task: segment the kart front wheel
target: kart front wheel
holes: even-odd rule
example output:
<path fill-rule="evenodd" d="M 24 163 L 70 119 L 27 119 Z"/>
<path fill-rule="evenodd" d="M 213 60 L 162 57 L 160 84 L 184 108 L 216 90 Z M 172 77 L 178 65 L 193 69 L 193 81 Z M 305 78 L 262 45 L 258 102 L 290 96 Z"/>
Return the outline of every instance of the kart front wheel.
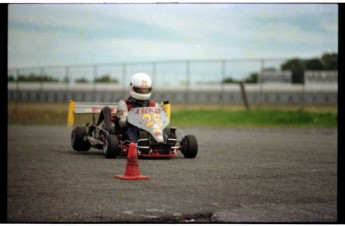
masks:
<path fill-rule="evenodd" d="M 194 135 L 187 135 L 181 140 L 182 149 L 181 151 L 185 158 L 195 158 L 198 152 L 198 146 L 196 138 Z"/>
<path fill-rule="evenodd" d="M 116 156 L 120 153 L 120 149 L 118 137 L 115 135 L 108 135 L 106 139 L 103 144 L 103 148 L 104 154 L 106 158 L 116 158 Z"/>
<path fill-rule="evenodd" d="M 91 147 L 90 143 L 89 142 L 84 140 L 84 138 L 87 134 L 86 133 L 86 128 L 84 127 L 75 127 L 72 132 L 71 135 L 71 144 L 74 150 L 77 151 L 88 151 Z"/>

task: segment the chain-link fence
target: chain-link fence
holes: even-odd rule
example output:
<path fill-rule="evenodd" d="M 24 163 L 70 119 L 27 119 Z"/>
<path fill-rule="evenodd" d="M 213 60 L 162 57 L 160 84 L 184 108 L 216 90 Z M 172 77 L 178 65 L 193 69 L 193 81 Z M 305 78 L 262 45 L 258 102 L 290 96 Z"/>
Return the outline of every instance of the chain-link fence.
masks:
<path fill-rule="evenodd" d="M 56 101 L 61 102 L 76 99 L 80 101 L 113 101 L 128 96 L 129 77 L 136 72 L 144 72 L 152 76 L 155 98 L 169 98 L 178 102 L 214 102 L 241 103 L 242 99 L 238 82 L 242 81 L 246 82 L 246 88 L 249 102 L 256 105 L 273 102 L 284 102 L 291 103 L 304 102 L 310 88 L 305 83 L 299 84 L 292 84 L 291 71 L 281 70 L 281 65 L 289 59 L 282 58 L 274 58 L 270 59 L 225 59 L 203 60 L 185 60 L 150 62 L 125 63 L 117 64 L 76 65 L 54 66 L 47 66 L 27 68 L 8 68 L 8 101 L 52 102 Z M 326 94 L 330 103 L 337 103 L 337 72 L 336 79 L 331 80 L 329 87 L 325 89 L 326 78 L 321 85 L 312 87 L 313 95 Z M 272 93 L 280 93 L 279 97 L 273 95 Z M 266 73 L 270 72 L 268 78 Z M 323 93 L 318 92 L 323 89 Z"/>
<path fill-rule="evenodd" d="M 101 78 L 106 76 L 110 78 L 111 82 L 119 84 L 123 86 L 127 86 L 128 80 L 131 75 L 140 71 L 145 72 L 151 75 L 156 86 L 163 86 L 172 87 L 177 86 L 210 85 L 221 84 L 227 78 L 231 77 L 236 80 L 242 80 L 252 73 L 259 73 L 266 68 L 273 68 L 280 71 L 280 65 L 285 59 L 220 59 L 218 60 L 199 60 L 171 61 L 113 64 L 81 65 L 48 66 L 25 68 L 13 68 L 8 70 L 9 81 L 17 81 L 21 82 L 30 81 L 22 79 L 25 77 L 42 81 L 42 83 L 58 83 L 68 85 L 72 85 L 80 83 L 88 84 L 96 82 L 101 82 Z"/>

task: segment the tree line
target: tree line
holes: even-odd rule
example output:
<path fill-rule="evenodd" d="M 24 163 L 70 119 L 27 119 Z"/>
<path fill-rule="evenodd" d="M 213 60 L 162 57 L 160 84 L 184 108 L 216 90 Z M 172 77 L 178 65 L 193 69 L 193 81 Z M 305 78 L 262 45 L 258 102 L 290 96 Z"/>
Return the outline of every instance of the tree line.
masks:
<path fill-rule="evenodd" d="M 8 76 L 8 82 L 58 82 L 69 83 L 70 79 L 67 76 L 61 81 L 58 79 L 48 75 L 37 75 L 33 73 L 29 74 L 31 75 L 20 75 L 16 78 L 12 75 Z M 99 83 L 118 83 L 118 80 L 116 79 L 111 78 L 111 75 L 106 74 L 96 78 L 94 82 Z M 75 80 L 76 83 L 89 83 L 90 81 L 82 77 Z"/>

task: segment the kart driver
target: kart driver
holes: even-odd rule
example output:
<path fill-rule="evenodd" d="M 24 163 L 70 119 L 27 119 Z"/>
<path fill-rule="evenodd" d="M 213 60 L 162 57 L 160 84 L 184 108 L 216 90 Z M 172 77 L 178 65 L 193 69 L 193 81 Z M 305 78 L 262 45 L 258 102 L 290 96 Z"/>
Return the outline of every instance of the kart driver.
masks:
<path fill-rule="evenodd" d="M 121 128 L 125 128 L 124 135 L 124 139 L 133 142 L 137 143 L 139 136 L 139 129 L 135 126 L 131 125 L 127 120 L 129 110 L 133 108 L 142 107 L 158 107 L 158 103 L 151 100 L 150 99 L 152 91 L 152 83 L 151 79 L 147 74 L 143 73 L 137 73 L 132 75 L 130 79 L 129 92 L 130 96 L 126 99 L 120 100 L 118 103 L 117 112 L 117 116 L 119 120 L 118 123 Z"/>

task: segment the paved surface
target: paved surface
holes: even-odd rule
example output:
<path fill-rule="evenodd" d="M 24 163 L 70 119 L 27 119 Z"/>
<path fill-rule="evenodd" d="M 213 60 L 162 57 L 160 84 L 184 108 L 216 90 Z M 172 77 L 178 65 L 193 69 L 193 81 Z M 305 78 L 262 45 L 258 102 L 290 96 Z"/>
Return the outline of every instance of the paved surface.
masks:
<path fill-rule="evenodd" d="M 337 129 L 216 129 L 184 128 L 185 134 L 195 134 L 199 143 L 199 153 L 196 159 L 184 159 L 182 154 L 171 160 L 139 160 L 140 173 L 151 177 L 146 181 L 125 181 L 113 178 L 117 175 L 123 175 L 127 160 L 123 157 L 115 159 L 105 159 L 101 151 L 95 150 L 85 153 L 79 153 L 72 150 L 69 138 L 71 129 L 62 127 L 27 126 L 8 126 L 8 222 L 262 222 L 335 222 L 337 218 Z"/>

